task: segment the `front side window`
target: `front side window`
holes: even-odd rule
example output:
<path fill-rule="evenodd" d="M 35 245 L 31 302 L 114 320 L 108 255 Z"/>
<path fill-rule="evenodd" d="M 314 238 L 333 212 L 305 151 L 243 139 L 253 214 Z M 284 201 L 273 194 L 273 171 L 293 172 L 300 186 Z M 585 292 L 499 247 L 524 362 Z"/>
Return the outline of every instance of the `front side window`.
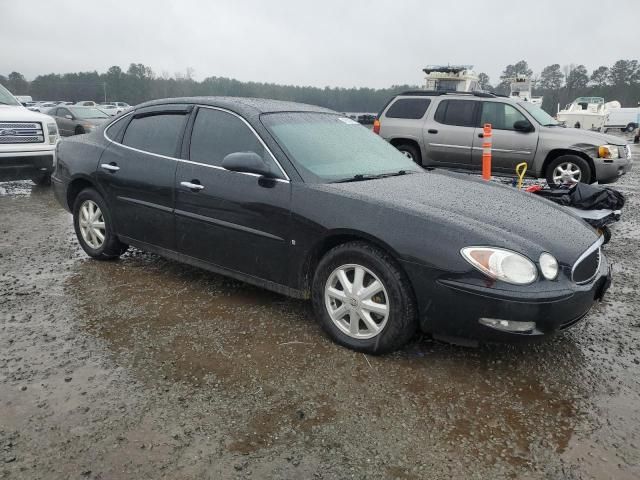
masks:
<path fill-rule="evenodd" d="M 474 127 L 475 125 L 474 119 L 476 102 L 471 100 L 442 100 L 439 105 L 434 118 L 437 122 L 448 125 L 459 126 Z"/>
<path fill-rule="evenodd" d="M 127 146 L 141 150 L 161 155 L 173 157 L 177 155 L 178 144 L 181 136 L 186 116 L 183 114 L 173 114 L 163 113 L 135 118 L 131 121 L 126 130 L 122 143 Z"/>
<path fill-rule="evenodd" d="M 106 113 L 99 109 L 95 107 L 72 107 L 70 109 L 73 114 L 75 118 L 82 119 L 101 119 L 110 118 Z"/>
<path fill-rule="evenodd" d="M 272 162 L 264 147 L 252 130 L 239 118 L 232 114 L 223 111 L 206 108 L 201 108 L 198 112 L 194 124 L 191 139 L 189 160 L 214 166 L 221 166 L 224 157 L 231 153 L 242 152 L 254 152 L 268 162 Z M 278 171 L 277 167 L 272 163 L 271 167 L 274 174 Z"/>
<path fill-rule="evenodd" d="M 57 115 L 61 117 L 64 117 L 68 115 L 71 116 L 71 112 L 67 109 L 63 108 L 59 108 L 57 111 Z"/>
<path fill-rule="evenodd" d="M 520 102 L 519 105 L 523 108 L 534 118 L 536 122 L 543 126 L 557 126 L 558 122 L 552 117 L 539 107 L 533 104 L 526 102 Z"/>
<path fill-rule="evenodd" d="M 493 129 L 506 130 L 514 130 L 514 123 L 517 121 L 527 121 L 524 115 L 517 110 L 512 106 L 504 103 L 496 102 L 482 102 L 482 110 L 480 122 L 481 126 L 487 123 L 491 124 Z"/>
<path fill-rule="evenodd" d="M 293 163 L 305 181 L 326 183 L 345 180 L 358 176 L 364 177 L 391 174 L 395 174 L 401 171 L 408 173 L 421 171 L 417 165 L 380 137 L 351 119 L 333 114 L 293 112 L 266 114 L 261 116 L 261 120 Z"/>
<path fill-rule="evenodd" d="M 407 98 L 403 99 L 399 99 L 391 105 L 385 114 L 385 117 L 389 118 L 412 119 L 421 119 L 424 115 L 431 101 L 430 99 L 420 98 Z"/>

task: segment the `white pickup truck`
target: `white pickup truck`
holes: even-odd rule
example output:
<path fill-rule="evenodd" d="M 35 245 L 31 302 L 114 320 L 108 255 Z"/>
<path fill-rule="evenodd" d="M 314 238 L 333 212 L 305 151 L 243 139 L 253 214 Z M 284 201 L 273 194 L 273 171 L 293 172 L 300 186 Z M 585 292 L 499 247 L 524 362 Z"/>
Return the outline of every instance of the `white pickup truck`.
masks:
<path fill-rule="evenodd" d="M 49 185 L 52 172 L 54 168 L 56 159 L 56 145 L 59 139 L 58 130 L 54 119 L 47 115 L 31 111 L 24 107 L 7 89 L 0 85 L 0 181 L 30 179 L 38 185 Z"/>

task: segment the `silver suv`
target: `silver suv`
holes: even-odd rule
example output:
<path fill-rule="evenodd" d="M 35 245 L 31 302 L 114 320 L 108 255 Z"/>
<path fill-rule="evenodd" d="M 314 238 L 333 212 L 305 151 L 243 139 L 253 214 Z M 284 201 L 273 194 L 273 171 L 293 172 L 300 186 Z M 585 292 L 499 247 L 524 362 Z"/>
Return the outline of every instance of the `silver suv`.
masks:
<path fill-rule="evenodd" d="M 492 124 L 492 173 L 496 175 L 515 175 L 515 166 L 523 161 L 528 164 L 527 176 L 544 177 L 551 186 L 570 182 L 611 183 L 632 169 L 631 149 L 622 138 L 590 131 L 562 127 L 548 114 L 533 104 L 487 93 L 437 92 L 419 90 L 405 92 L 391 99 L 379 115 L 373 130 L 421 166 L 438 167 L 480 172 L 482 163 L 483 124 Z"/>

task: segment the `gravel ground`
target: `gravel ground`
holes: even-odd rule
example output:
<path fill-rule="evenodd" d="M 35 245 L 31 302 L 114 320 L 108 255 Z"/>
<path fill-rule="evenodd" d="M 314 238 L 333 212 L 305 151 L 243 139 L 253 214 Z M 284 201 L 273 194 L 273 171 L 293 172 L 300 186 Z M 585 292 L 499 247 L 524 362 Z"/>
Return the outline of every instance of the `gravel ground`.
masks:
<path fill-rule="evenodd" d="M 385 357 L 366 356 L 336 346 L 326 338 L 314 322 L 309 305 L 132 249 L 118 262 L 89 261 L 76 244 L 70 216 L 55 203 L 51 191 L 26 182 L 0 183 L 0 478 L 31 479 L 287 478 L 512 479 L 636 479 L 640 477 L 640 267 L 640 174 L 635 170 L 616 185 L 628 196 L 628 205 L 605 252 L 614 263 L 614 283 L 603 303 L 596 306 L 586 320 L 568 332 L 540 344 L 516 347 L 505 345 L 469 349 L 418 338 L 402 351 Z"/>

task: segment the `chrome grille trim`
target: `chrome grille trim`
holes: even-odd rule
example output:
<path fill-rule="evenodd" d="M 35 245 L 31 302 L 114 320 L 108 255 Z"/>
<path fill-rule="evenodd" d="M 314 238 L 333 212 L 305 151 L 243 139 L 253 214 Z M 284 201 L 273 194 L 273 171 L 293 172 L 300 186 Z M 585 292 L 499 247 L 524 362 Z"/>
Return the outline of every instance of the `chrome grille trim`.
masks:
<path fill-rule="evenodd" d="M 36 143 L 43 143 L 45 139 L 42 124 L 38 122 L 0 122 L 0 144 L 13 144 Z"/>
<path fill-rule="evenodd" d="M 601 247 L 604 242 L 604 236 L 600 236 L 596 242 L 590 247 L 577 259 L 572 268 L 571 273 L 571 278 L 575 283 L 580 284 L 585 284 L 591 282 L 598 272 L 602 261 L 602 256 Z M 580 264 L 583 261 L 592 254 L 596 249 L 598 252 L 598 263 L 596 268 L 592 276 L 586 280 L 575 282 L 574 278 L 574 274 L 576 269 Z"/>

